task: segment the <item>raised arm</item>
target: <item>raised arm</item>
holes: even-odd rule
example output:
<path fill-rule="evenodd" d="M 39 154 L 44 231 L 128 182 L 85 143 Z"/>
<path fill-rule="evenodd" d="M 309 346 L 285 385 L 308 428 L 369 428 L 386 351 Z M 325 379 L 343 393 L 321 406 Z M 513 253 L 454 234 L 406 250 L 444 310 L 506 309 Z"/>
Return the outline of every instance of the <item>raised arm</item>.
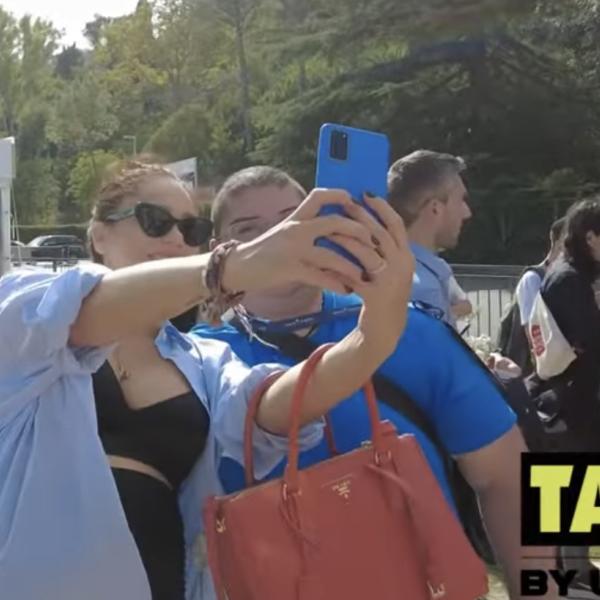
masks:
<path fill-rule="evenodd" d="M 367 203 L 379 216 L 384 225 L 380 224 L 366 213 L 355 208 L 349 210 L 352 216 L 367 227 L 376 245 L 375 252 L 370 244 L 365 245 L 355 240 L 334 236 L 334 240 L 356 256 L 366 269 L 367 277 L 354 286 L 354 290 L 363 297 L 364 302 L 358 325 L 350 334 L 328 351 L 317 368 L 309 385 L 301 413 L 301 423 L 305 424 L 326 414 L 331 408 L 361 387 L 393 352 L 404 329 L 405 325 L 414 269 L 414 260 L 408 244 L 402 220 L 383 200 L 366 198 Z M 257 421 L 261 427 L 275 434 L 286 434 L 289 428 L 289 418 L 292 394 L 302 367 L 302 363 L 288 371 L 266 392 L 260 407 Z"/>
<path fill-rule="evenodd" d="M 361 269 L 329 250 L 315 246 L 316 239 L 322 237 L 338 237 L 366 248 L 372 244 L 370 231 L 365 223 L 340 216 L 317 217 L 321 207 L 328 204 L 340 205 L 353 215 L 365 213 L 355 205 L 345 192 L 330 190 L 314 190 L 294 214 L 258 239 L 240 246 L 229 255 L 222 283 L 224 289 L 234 292 L 266 289 L 293 282 L 300 282 L 344 293 L 348 286 L 356 288 L 361 285 Z M 110 344 L 126 337 L 155 332 L 162 322 L 205 300 L 210 294 L 204 280 L 211 255 L 205 254 L 192 257 L 160 260 L 125 268 L 106 274 L 94 290 L 84 301 L 78 316 L 71 329 L 70 342 L 73 346 L 100 346 Z"/>

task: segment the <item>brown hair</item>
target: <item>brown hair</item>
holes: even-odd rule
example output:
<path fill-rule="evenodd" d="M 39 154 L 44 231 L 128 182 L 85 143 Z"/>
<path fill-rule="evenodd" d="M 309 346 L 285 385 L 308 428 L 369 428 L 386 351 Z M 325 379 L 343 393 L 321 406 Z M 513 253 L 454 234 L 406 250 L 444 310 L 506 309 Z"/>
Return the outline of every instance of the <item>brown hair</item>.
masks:
<path fill-rule="evenodd" d="M 566 260 L 579 272 L 592 279 L 597 278 L 599 266 L 591 251 L 587 237 L 589 233 L 600 235 L 600 198 L 591 198 L 579 202 L 571 206 L 567 212 L 564 230 L 564 252 Z"/>
<path fill-rule="evenodd" d="M 388 173 L 388 193 L 389 201 L 392 206 L 404 220 L 408 227 L 417 219 L 423 194 L 443 185 L 447 177 L 463 172 L 466 168 L 466 164 L 462 158 L 451 155 L 425 150 L 418 150 L 400 159 L 393 164 Z"/>
<path fill-rule="evenodd" d="M 94 222 L 105 222 L 108 216 L 119 209 L 124 199 L 129 196 L 135 196 L 138 192 L 140 187 L 150 179 L 157 177 L 165 177 L 179 182 L 178 177 L 171 171 L 159 163 L 148 163 L 137 160 L 118 163 L 108 169 L 104 182 L 97 193 L 87 234 L 89 250 L 94 262 L 102 263 L 102 256 L 94 249 L 91 233 L 91 227 Z"/>
<path fill-rule="evenodd" d="M 219 236 L 230 202 L 245 191 L 258 188 L 272 186 L 280 188 L 290 186 L 297 192 L 301 199 L 305 198 L 306 192 L 302 185 L 283 170 L 267 166 L 253 166 L 234 173 L 228 178 L 221 187 L 212 204 L 211 215 L 215 235 Z"/>

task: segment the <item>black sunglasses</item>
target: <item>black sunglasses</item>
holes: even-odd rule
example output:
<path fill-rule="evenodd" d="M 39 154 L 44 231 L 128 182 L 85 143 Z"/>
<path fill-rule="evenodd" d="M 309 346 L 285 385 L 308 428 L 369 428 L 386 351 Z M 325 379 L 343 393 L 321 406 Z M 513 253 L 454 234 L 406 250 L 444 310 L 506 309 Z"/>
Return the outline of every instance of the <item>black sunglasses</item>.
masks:
<path fill-rule="evenodd" d="M 209 239 L 213 230 L 213 225 L 210 220 L 202 217 L 188 217 L 181 219 L 175 219 L 167 209 L 158 205 L 144 202 L 140 202 L 133 207 L 110 214 L 103 220 L 107 222 L 117 222 L 134 216 L 143 232 L 149 237 L 158 238 L 167 235 L 175 225 L 181 233 L 186 244 L 192 247 L 199 247 Z"/>

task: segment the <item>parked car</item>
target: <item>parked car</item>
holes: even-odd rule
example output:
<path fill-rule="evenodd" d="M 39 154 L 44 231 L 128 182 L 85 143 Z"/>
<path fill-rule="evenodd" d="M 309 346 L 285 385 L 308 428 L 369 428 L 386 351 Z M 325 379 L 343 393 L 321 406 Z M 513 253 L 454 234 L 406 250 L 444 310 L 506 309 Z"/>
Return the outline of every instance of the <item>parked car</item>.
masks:
<path fill-rule="evenodd" d="M 17 240 L 11 240 L 11 246 L 14 247 L 19 247 L 21 248 L 26 246 L 27 245 L 22 242 Z"/>
<path fill-rule="evenodd" d="M 31 241 L 28 245 L 31 249 L 31 258 L 54 260 L 61 259 L 83 259 L 88 257 L 84 243 L 80 239 L 73 235 L 48 235 L 38 237 Z"/>

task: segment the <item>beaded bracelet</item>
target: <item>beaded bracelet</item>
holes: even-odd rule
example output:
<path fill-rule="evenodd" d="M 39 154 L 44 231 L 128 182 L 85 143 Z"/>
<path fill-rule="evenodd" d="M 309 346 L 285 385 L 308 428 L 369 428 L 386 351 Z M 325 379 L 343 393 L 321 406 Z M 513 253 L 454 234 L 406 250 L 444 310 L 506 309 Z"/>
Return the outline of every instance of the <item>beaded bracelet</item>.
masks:
<path fill-rule="evenodd" d="M 234 250 L 239 246 L 240 241 L 232 240 L 219 245 L 212 251 L 204 277 L 204 285 L 211 295 L 199 305 L 199 315 L 202 320 L 212 325 L 216 325 L 220 324 L 222 315 L 230 309 L 232 309 L 237 313 L 246 313 L 239 304 L 244 296 L 244 292 L 230 292 L 224 289 L 222 283 L 226 261 L 230 254 Z"/>

